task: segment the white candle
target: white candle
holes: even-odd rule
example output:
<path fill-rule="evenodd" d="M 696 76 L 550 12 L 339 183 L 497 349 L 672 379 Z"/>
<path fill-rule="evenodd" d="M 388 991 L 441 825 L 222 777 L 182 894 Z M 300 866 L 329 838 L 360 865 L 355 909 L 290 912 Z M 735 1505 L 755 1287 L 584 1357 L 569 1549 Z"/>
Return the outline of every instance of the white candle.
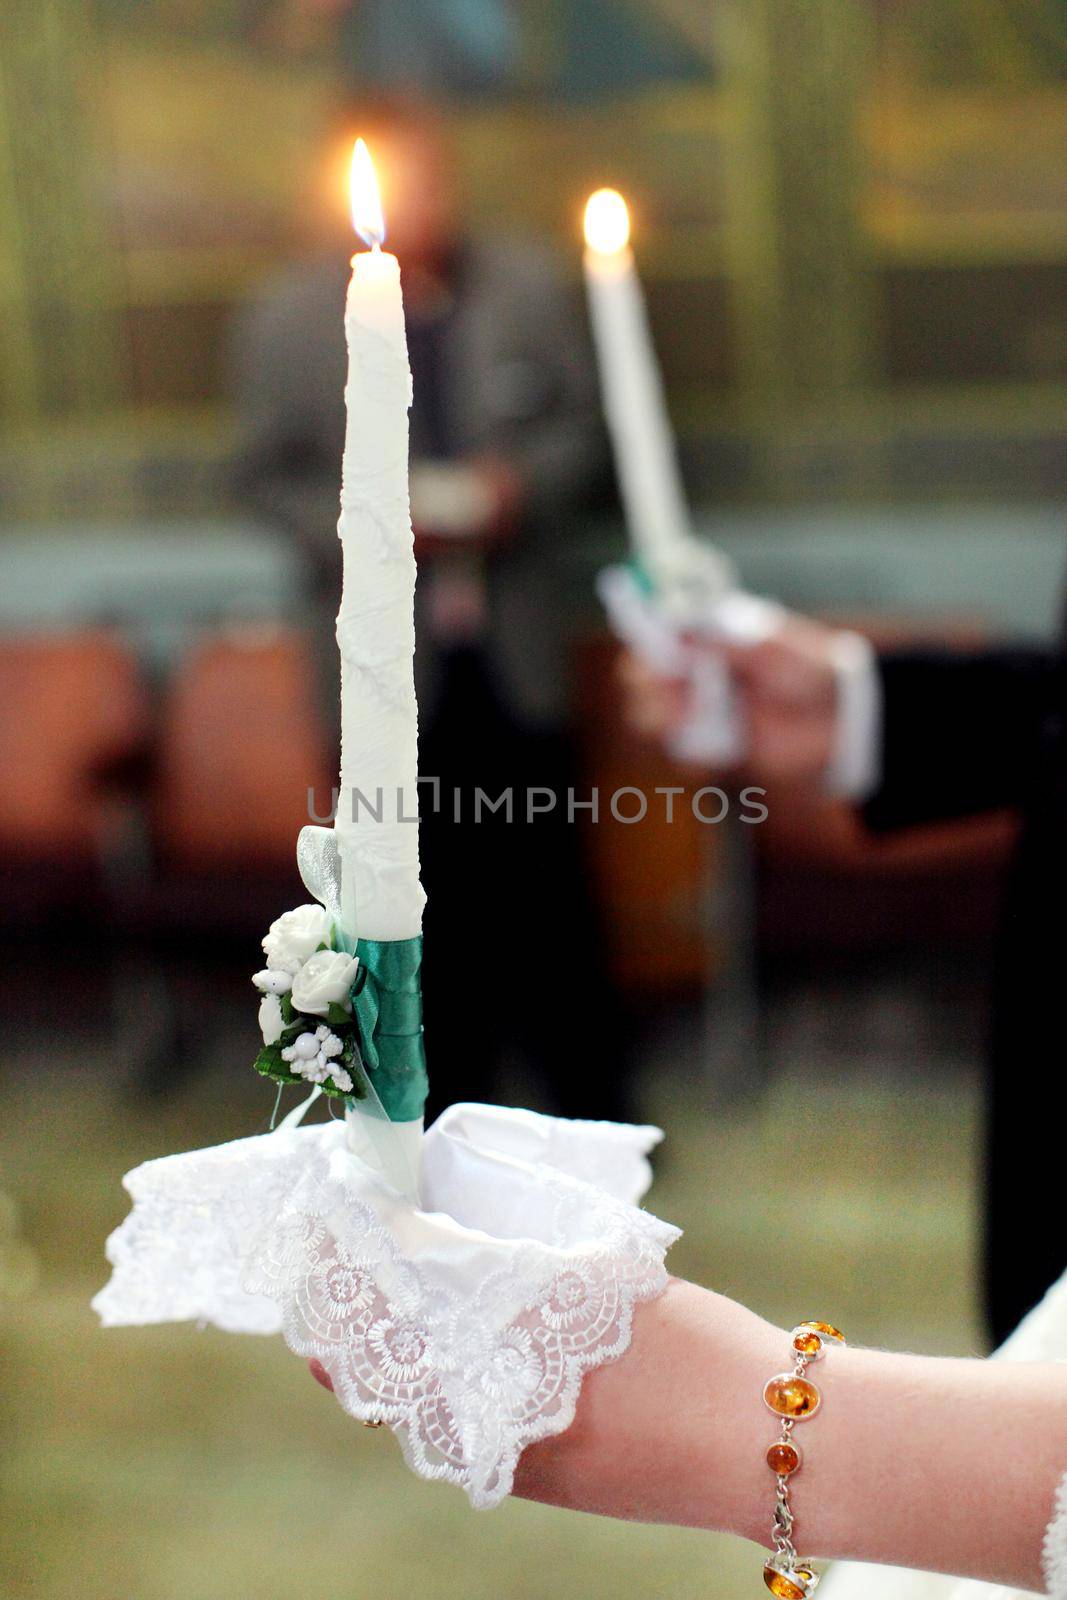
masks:
<path fill-rule="evenodd" d="M 340 848 L 342 921 L 349 936 L 377 940 L 402 940 L 420 934 L 425 897 L 418 875 L 417 709 L 413 679 L 415 564 L 408 492 L 408 411 L 412 397 L 398 259 L 380 249 L 384 228 L 376 185 L 366 146 L 359 140 L 353 156 L 353 221 L 372 248 L 355 255 L 344 315 L 349 361 L 346 391 L 347 422 L 339 528 L 343 554 L 343 588 L 336 629 L 341 658 L 341 775 L 335 830 Z"/>
<path fill-rule="evenodd" d="M 701 627 L 708 635 L 732 633 L 742 612 L 747 626 L 752 604 L 736 593 L 732 563 L 712 543 L 694 538 L 660 371 L 653 346 L 641 287 L 629 241 L 629 218 L 625 201 L 615 190 L 601 189 L 591 195 L 586 207 L 584 272 L 603 400 L 631 546 L 655 591 L 654 603 L 641 594 L 630 573 L 608 572 L 601 579 L 601 593 L 617 632 L 661 671 L 690 674 L 693 689 L 691 717 L 672 742 L 674 753 L 686 760 L 733 762 L 740 748 L 736 708 L 727 667 L 711 653 L 686 651 L 680 643 L 679 629 Z"/>
<path fill-rule="evenodd" d="M 624 199 L 614 190 L 602 189 L 593 194 L 586 205 L 584 273 L 606 416 L 627 523 L 635 550 L 652 579 L 663 578 L 685 565 L 691 542 L 691 525 L 659 368 L 651 339 L 643 295 L 629 243 L 629 217 Z"/>

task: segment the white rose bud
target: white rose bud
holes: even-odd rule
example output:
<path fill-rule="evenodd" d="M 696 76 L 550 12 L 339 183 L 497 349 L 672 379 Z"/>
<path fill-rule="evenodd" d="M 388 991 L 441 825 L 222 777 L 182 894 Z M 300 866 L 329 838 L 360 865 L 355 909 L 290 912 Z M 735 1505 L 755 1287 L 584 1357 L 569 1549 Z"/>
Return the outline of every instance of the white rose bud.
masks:
<path fill-rule="evenodd" d="M 292 988 L 292 1002 L 296 1010 L 311 1015 L 326 1016 L 331 1003 L 350 1009 L 349 991 L 354 981 L 359 962 L 357 958 L 340 952 L 322 951 L 311 956 L 294 976 Z"/>
<path fill-rule="evenodd" d="M 289 991 L 292 984 L 292 975 L 286 972 L 272 970 L 268 968 L 260 971 L 253 975 L 253 983 L 263 993 L 275 996 L 279 996 Z"/>
<path fill-rule="evenodd" d="M 269 969 L 294 975 L 302 964 L 323 944 L 328 944 L 331 930 L 331 919 L 323 907 L 317 904 L 306 904 L 286 913 L 274 921 L 262 942 Z"/>
<path fill-rule="evenodd" d="M 265 1045 L 273 1045 L 279 1040 L 284 1028 L 284 1022 L 278 997 L 273 993 L 265 993 L 261 1000 L 258 1017 L 263 1039 Z"/>

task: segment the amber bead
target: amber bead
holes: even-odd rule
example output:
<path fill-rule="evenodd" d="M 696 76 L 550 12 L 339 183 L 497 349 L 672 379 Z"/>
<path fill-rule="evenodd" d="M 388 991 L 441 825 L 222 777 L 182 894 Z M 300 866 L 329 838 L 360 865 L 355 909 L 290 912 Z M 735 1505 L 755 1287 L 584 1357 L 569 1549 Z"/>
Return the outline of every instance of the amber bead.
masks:
<path fill-rule="evenodd" d="M 780 1600 L 805 1600 L 805 1590 L 786 1576 L 770 1566 L 764 1566 L 764 1581 L 769 1590 Z"/>
<path fill-rule="evenodd" d="M 793 1473 L 799 1469 L 801 1462 L 800 1450 L 792 1442 L 778 1441 L 770 1446 L 766 1454 L 767 1465 L 779 1476 L 786 1476 Z"/>
<path fill-rule="evenodd" d="M 802 1420 L 814 1415 L 822 1401 L 819 1391 L 809 1380 L 790 1373 L 782 1373 L 770 1379 L 763 1392 L 766 1405 L 777 1415 L 795 1420 Z"/>
<path fill-rule="evenodd" d="M 809 1568 L 798 1568 L 792 1573 L 782 1571 L 770 1561 L 763 1568 L 764 1582 L 769 1590 L 781 1600 L 808 1600 L 818 1581 L 818 1576 Z"/>
<path fill-rule="evenodd" d="M 819 1334 L 812 1330 L 802 1328 L 795 1333 L 792 1342 L 793 1349 L 798 1353 L 810 1357 L 816 1357 L 822 1349 L 822 1340 Z"/>
<path fill-rule="evenodd" d="M 801 1328 L 813 1330 L 824 1337 L 840 1343 L 845 1343 L 845 1336 L 841 1331 L 832 1325 L 824 1322 L 810 1320 L 801 1324 Z"/>

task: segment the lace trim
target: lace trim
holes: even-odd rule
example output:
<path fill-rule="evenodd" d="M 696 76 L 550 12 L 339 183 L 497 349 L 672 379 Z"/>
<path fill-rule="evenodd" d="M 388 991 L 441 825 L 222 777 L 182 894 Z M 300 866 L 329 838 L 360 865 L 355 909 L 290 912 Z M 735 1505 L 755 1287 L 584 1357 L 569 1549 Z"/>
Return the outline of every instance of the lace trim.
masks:
<path fill-rule="evenodd" d="M 543 1165 L 537 1171 L 541 1238 L 502 1240 L 460 1225 L 442 1213 L 422 1214 L 368 1185 L 365 1168 L 308 1129 L 151 1162 L 127 1176 L 135 1209 L 108 1242 L 114 1277 L 93 1303 L 106 1322 L 209 1321 L 229 1331 L 281 1332 L 294 1353 L 321 1361 L 345 1410 L 361 1420 L 384 1420 L 396 1431 L 409 1466 L 420 1476 L 463 1485 L 474 1507 L 494 1506 L 511 1491 L 517 1459 L 528 1443 L 564 1431 L 573 1420 L 583 1375 L 628 1349 L 635 1303 L 657 1296 L 667 1284 L 664 1255 L 678 1231 L 586 1182 Z"/>
<path fill-rule="evenodd" d="M 1054 1600 L 1067 1600 L 1067 1474 L 1059 1484 L 1054 1503 L 1052 1518 L 1045 1533 L 1042 1550 L 1042 1566 L 1048 1595 Z"/>

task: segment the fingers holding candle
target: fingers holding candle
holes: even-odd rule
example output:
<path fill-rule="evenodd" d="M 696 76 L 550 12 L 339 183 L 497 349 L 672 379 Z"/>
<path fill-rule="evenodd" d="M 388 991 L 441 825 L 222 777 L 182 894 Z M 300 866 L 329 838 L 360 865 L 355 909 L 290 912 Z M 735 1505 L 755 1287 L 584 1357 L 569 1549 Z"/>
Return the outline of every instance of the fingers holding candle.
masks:
<path fill-rule="evenodd" d="M 835 653 L 838 631 L 804 618 L 789 616 L 771 636 L 754 644 L 691 635 L 684 646 L 693 668 L 702 656 L 718 660 L 728 671 L 738 705 L 742 737 L 739 760 L 746 772 L 759 779 L 794 784 L 818 784 L 824 779 L 834 751 L 839 695 Z M 638 652 L 627 650 L 620 655 L 618 674 L 627 721 L 634 731 L 667 746 L 695 713 L 694 674 L 672 674 L 654 665 Z"/>
<path fill-rule="evenodd" d="M 650 665 L 644 657 L 628 648 L 620 652 L 616 668 L 617 678 L 623 693 L 626 718 L 633 731 L 643 736 L 665 743 L 682 727 L 691 711 L 692 698 L 690 681 L 684 676 L 669 676 Z"/>
<path fill-rule="evenodd" d="M 311 1376 L 321 1387 L 332 1393 L 334 1392 L 334 1385 L 327 1371 L 317 1359 L 311 1359 L 307 1365 Z"/>

